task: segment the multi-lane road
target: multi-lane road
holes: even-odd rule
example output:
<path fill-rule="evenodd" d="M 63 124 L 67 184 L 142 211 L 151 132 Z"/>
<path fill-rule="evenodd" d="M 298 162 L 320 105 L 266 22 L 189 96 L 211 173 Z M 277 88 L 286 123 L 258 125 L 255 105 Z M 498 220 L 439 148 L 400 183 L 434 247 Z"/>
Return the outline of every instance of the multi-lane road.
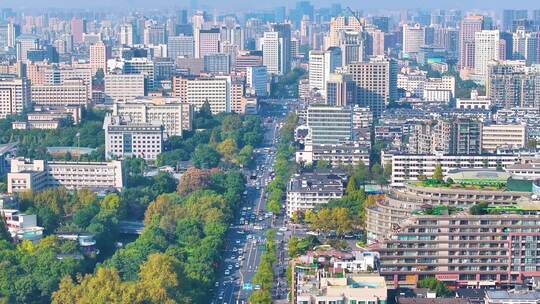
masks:
<path fill-rule="evenodd" d="M 255 165 L 253 170 L 246 170 L 247 180 L 245 198 L 241 207 L 235 215 L 235 219 L 227 234 L 226 245 L 223 255 L 223 261 L 220 267 L 218 278 L 215 284 L 213 303 L 219 303 L 236 304 L 247 303 L 250 294 L 259 287 L 251 282 L 260 262 L 261 256 L 264 251 L 265 231 L 273 226 L 278 229 L 283 223 L 283 219 L 278 217 L 272 221 L 272 215 L 265 210 L 266 199 L 265 186 L 271 181 L 275 158 L 275 146 L 280 124 L 284 121 L 285 109 L 278 117 L 274 116 L 270 122 L 265 123 L 265 133 L 262 147 L 256 150 L 254 154 Z M 274 292 L 275 298 L 285 298 L 284 281 L 280 283 L 281 289 Z M 276 266 L 276 274 L 281 277 L 284 261 L 280 260 Z M 283 246 L 283 233 L 278 231 L 276 238 L 279 246 Z M 266 120 L 263 114 L 262 119 Z M 248 174 L 254 171 L 255 174 Z"/>

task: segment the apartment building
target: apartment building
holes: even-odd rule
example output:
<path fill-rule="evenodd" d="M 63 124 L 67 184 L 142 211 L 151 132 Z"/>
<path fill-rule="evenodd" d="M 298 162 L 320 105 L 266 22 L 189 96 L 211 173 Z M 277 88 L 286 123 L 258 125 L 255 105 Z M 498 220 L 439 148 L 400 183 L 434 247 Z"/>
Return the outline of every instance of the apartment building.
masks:
<path fill-rule="evenodd" d="M 105 153 L 107 160 L 116 157 L 120 158 L 131 157 L 141 158 L 148 161 L 155 161 L 158 155 L 162 152 L 164 139 L 164 128 L 161 122 L 133 122 L 123 117 L 107 115 L 104 121 L 103 128 L 105 131 Z"/>
<path fill-rule="evenodd" d="M 347 66 L 347 72 L 351 75 L 353 80 L 357 85 L 357 99 L 360 105 L 369 107 L 373 113 L 374 117 L 379 117 L 387 104 L 397 99 L 397 63 L 392 59 L 380 56 L 370 58 L 369 62 L 353 62 Z"/>
<path fill-rule="evenodd" d="M 88 105 L 90 101 L 88 98 L 88 90 L 89 88 L 82 79 L 68 79 L 61 83 L 37 85 L 31 85 L 31 95 L 32 101 L 36 106 L 51 107 L 89 106 Z"/>
<path fill-rule="evenodd" d="M 129 117 L 131 122 L 140 123 L 150 123 L 154 121 L 159 121 L 163 125 L 165 133 L 169 136 L 182 136 L 184 130 L 189 131 L 192 129 L 193 114 L 193 108 L 190 104 L 178 102 L 178 99 L 168 98 L 150 98 L 146 99 L 137 99 L 130 102 L 118 102 L 113 104 L 113 116 Z"/>
<path fill-rule="evenodd" d="M 1 119 L 5 118 L 10 115 L 15 115 L 21 113 L 29 107 L 31 102 L 30 90 L 28 82 L 24 79 L 0 79 L 0 117 Z"/>
<path fill-rule="evenodd" d="M 518 155 L 447 155 L 440 153 L 427 155 L 409 154 L 395 154 L 391 156 L 392 174 L 391 181 L 391 185 L 395 187 L 403 187 L 407 181 L 418 181 L 418 176 L 424 176 L 429 177 L 433 176 L 434 171 L 437 164 L 442 166 L 443 172 L 447 172 L 451 169 L 466 168 L 489 168 L 494 169 L 500 167 L 504 167 L 518 163 L 520 158 Z M 391 159 L 388 155 L 384 156 L 384 151 L 380 159 Z"/>
<path fill-rule="evenodd" d="M 145 85 L 145 76 L 141 74 L 107 74 L 104 81 L 105 83 L 105 91 L 104 89 L 106 103 L 112 103 L 118 101 L 130 101 L 138 97 L 146 96 Z"/>
<path fill-rule="evenodd" d="M 429 187 L 412 183 L 408 183 L 402 188 L 393 188 L 386 192 L 385 198 L 377 201 L 375 205 L 368 207 L 367 212 L 366 229 L 368 242 L 375 242 L 386 238 L 396 226 L 396 224 L 404 222 L 407 218 L 411 217 L 414 211 L 422 208 L 422 206 L 446 206 L 458 208 L 469 208 L 474 205 L 483 202 L 487 203 L 492 206 L 504 206 L 513 205 L 521 199 L 531 197 L 531 192 L 513 191 L 509 191 L 505 188 L 499 189 L 482 189 L 458 187 Z"/>
<path fill-rule="evenodd" d="M 290 303 L 301 304 L 360 303 L 385 304 L 387 300 L 387 291 L 385 279 L 374 272 L 378 266 L 378 254 L 373 252 L 346 252 L 333 249 L 312 251 L 292 261 L 293 283 L 291 290 L 292 299 Z"/>
<path fill-rule="evenodd" d="M 319 170 L 312 172 L 306 172 L 299 174 L 295 174 L 289 181 L 287 187 L 287 195 L 286 204 L 287 214 L 290 218 L 296 212 L 304 212 L 308 210 L 314 210 L 319 204 L 325 204 L 331 199 L 338 199 L 342 197 L 344 193 L 344 184 L 346 177 L 344 172 L 337 169 L 331 170 Z"/>
<path fill-rule="evenodd" d="M 118 161 L 102 162 L 90 162 L 31 160 L 21 158 L 11 159 L 11 172 L 7 174 L 8 193 L 15 193 L 27 191 L 38 191 L 50 187 L 64 187 L 71 190 L 89 188 L 97 191 L 108 190 L 119 190 L 123 188 L 123 181 L 122 162 Z"/>
<path fill-rule="evenodd" d="M 528 138 L 527 135 L 527 126 L 522 124 L 492 124 L 490 125 L 483 125 L 482 130 L 482 151 L 490 153 L 494 153 L 499 147 L 522 148 L 526 147 Z"/>
<path fill-rule="evenodd" d="M 428 277 L 434 277 L 448 284 L 457 286 L 477 288 L 481 286 L 510 286 L 524 283 L 526 279 L 540 275 L 540 262 L 537 258 L 540 248 L 540 216 L 537 211 L 524 210 L 517 212 L 504 212 L 500 214 L 482 215 L 472 215 L 462 212 L 445 215 L 416 215 L 396 225 L 395 229 L 386 239 L 375 246 L 381 257 L 380 274 L 395 287 L 402 286 L 415 286 L 419 280 Z"/>

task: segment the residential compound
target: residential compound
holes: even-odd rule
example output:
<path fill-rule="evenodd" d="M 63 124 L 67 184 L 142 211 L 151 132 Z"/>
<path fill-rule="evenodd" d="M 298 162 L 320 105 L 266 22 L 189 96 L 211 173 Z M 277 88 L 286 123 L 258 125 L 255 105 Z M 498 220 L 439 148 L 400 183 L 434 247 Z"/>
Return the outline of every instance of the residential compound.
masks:
<path fill-rule="evenodd" d="M 7 175 L 7 189 L 8 193 L 15 193 L 27 191 L 38 191 L 50 187 L 56 187 L 60 186 L 70 189 L 91 189 L 99 191 L 112 190 L 120 190 L 124 185 L 124 179 L 122 169 L 122 162 L 113 160 L 109 162 L 75 162 L 36 160 L 28 160 L 20 158 L 11 159 L 11 170 Z"/>
<path fill-rule="evenodd" d="M 367 230 L 370 249 L 379 253 L 381 259 L 380 274 L 386 278 L 387 282 L 396 286 L 416 286 L 418 280 L 428 277 L 434 277 L 450 285 L 477 288 L 481 286 L 507 286 L 523 283 L 527 278 L 538 276 L 540 269 L 540 264 L 537 260 L 537 244 L 540 237 L 540 216 L 537 199 L 530 181 L 513 179 L 508 173 L 494 170 L 479 169 L 477 170 L 461 170 L 448 174 L 448 181 L 442 182 L 430 179 L 422 182 L 409 183 L 403 188 L 395 188 L 389 191 L 386 196 L 367 209 Z M 480 203 L 485 204 L 484 210 L 476 211 Z"/>
<path fill-rule="evenodd" d="M 342 197 L 344 193 L 344 185 L 346 177 L 345 173 L 341 170 L 337 169 L 329 170 L 318 170 L 311 172 L 303 172 L 299 174 L 295 174 L 289 181 L 287 186 L 286 211 L 290 218 L 295 212 L 303 212 L 314 209 L 321 204 L 325 204 L 331 199 L 337 199 Z"/>

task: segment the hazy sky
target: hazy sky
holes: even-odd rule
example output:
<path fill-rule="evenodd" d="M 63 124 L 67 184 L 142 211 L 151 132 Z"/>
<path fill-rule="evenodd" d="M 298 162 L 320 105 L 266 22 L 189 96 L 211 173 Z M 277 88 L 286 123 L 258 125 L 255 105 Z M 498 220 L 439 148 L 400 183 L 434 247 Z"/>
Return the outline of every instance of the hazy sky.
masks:
<path fill-rule="evenodd" d="M 504 8 L 527 8 L 531 9 L 536 8 L 540 9 L 540 1 L 536 0 L 514 0 L 510 1 L 494 0 L 345 0 L 341 1 L 333 0 L 313 0 L 312 3 L 316 6 L 327 6 L 332 3 L 340 3 L 344 6 L 349 6 L 354 9 L 390 9 L 394 8 L 398 9 L 405 8 L 449 8 L 470 9 L 474 8 L 483 9 L 498 10 Z M 190 0 L 0 0 L 0 7 L 27 8 L 33 7 L 80 8 L 112 7 L 121 8 L 150 8 L 154 7 L 158 8 L 169 7 L 189 7 Z M 285 5 L 289 7 L 294 6 L 295 0 L 290 1 L 284 0 L 261 1 L 243 0 L 197 0 L 199 4 L 205 7 L 215 7 L 219 9 L 239 9 L 246 10 L 253 9 L 268 8 L 280 5 Z"/>

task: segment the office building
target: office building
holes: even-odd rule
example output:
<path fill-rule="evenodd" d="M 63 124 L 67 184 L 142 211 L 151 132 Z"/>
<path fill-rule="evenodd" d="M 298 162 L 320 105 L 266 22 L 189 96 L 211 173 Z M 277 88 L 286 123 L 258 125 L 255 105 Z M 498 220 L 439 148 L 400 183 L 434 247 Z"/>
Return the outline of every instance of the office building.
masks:
<path fill-rule="evenodd" d="M 194 78 L 177 77 L 173 78 L 173 96 L 180 97 L 183 102 L 187 102 L 193 106 L 195 111 L 198 111 L 202 105 L 207 101 L 213 114 L 224 112 L 231 112 L 232 81 L 230 76 L 216 76 L 214 77 L 192 77 Z"/>
<path fill-rule="evenodd" d="M 357 90 L 356 83 L 352 80 L 352 76 L 349 74 L 340 74 L 332 73 L 327 80 L 326 85 L 326 104 L 332 106 L 351 106 L 355 104 L 357 100 Z"/>
<path fill-rule="evenodd" d="M 91 68 L 92 75 L 95 75 L 98 70 L 101 70 L 104 74 L 107 70 L 107 47 L 102 41 L 98 41 L 98 42 L 90 46 L 89 49 L 90 68 Z"/>
<path fill-rule="evenodd" d="M 363 61 L 366 56 L 365 51 L 365 47 L 364 40 L 362 36 L 362 32 L 344 31 L 339 32 L 338 39 L 338 46 L 340 47 L 342 54 L 342 65 L 345 66 L 351 63 L 355 62 L 359 62 Z"/>
<path fill-rule="evenodd" d="M 469 119 L 457 119 L 453 121 L 452 130 L 450 141 L 450 153 L 454 155 L 477 155 L 481 154 L 482 142 L 481 144 L 482 134 L 482 126 L 481 122 L 475 120 Z"/>
<path fill-rule="evenodd" d="M 143 43 L 148 46 L 149 45 L 161 45 L 166 43 L 166 31 L 165 27 L 161 24 L 158 24 L 154 22 L 151 22 L 145 26 L 143 34 Z"/>
<path fill-rule="evenodd" d="M 355 143 L 343 143 L 345 144 L 327 145 L 316 145 L 306 144 L 303 150 L 297 151 L 295 157 L 296 163 L 308 166 L 312 165 L 318 161 L 324 161 L 334 168 L 350 165 L 355 166 L 361 162 L 369 168 L 369 145 L 362 145 Z"/>
<path fill-rule="evenodd" d="M 137 99 L 126 102 L 117 102 L 113 104 L 113 116 L 125 117 L 129 117 L 130 121 L 136 123 L 150 123 L 156 121 L 161 123 L 167 136 L 182 136 L 184 130 L 188 131 L 192 130 L 193 112 L 192 106 L 186 103 L 180 103 L 178 99 L 155 98 L 149 99 Z"/>
<path fill-rule="evenodd" d="M 24 61 L 28 60 L 28 52 L 31 50 L 39 49 L 40 43 L 39 37 L 33 35 L 25 34 L 26 35 L 21 35 L 16 38 L 16 55 L 18 61 Z"/>
<path fill-rule="evenodd" d="M 356 16 L 349 10 L 345 16 L 344 15 L 333 17 L 330 22 L 329 39 L 329 47 L 340 47 L 339 39 L 340 33 L 348 31 L 353 32 L 361 32 L 364 24 L 363 20 L 361 20 Z"/>
<path fill-rule="evenodd" d="M 195 52 L 196 58 L 204 58 L 204 56 L 218 53 L 221 51 L 220 32 L 219 28 L 213 28 L 211 29 L 202 29 L 198 30 L 198 33 L 195 37 Z"/>
<path fill-rule="evenodd" d="M 331 74 L 335 72 L 337 68 L 341 66 L 342 61 L 341 54 L 341 48 L 333 47 L 325 51 L 309 51 L 309 77 L 310 91 L 318 92 L 322 96 L 326 96 L 326 84 L 329 79 Z"/>
<path fill-rule="evenodd" d="M 352 63 L 347 66 L 347 72 L 351 75 L 353 80 L 357 85 L 357 99 L 359 105 L 369 107 L 373 113 L 375 117 L 379 117 L 387 104 L 397 99 L 397 63 L 392 59 L 381 57 L 373 57 L 367 62 L 360 62 Z"/>
<path fill-rule="evenodd" d="M 187 36 L 182 35 L 178 36 L 168 36 L 167 49 L 168 57 L 174 60 L 179 57 L 193 58 L 195 54 L 194 37 L 192 36 Z"/>
<path fill-rule="evenodd" d="M 407 24 L 403 24 L 403 52 L 404 56 L 408 57 L 413 56 L 418 53 L 420 49 L 425 43 L 425 28 L 418 24 L 411 25 Z"/>
<path fill-rule="evenodd" d="M 459 65 L 461 69 L 470 70 L 474 69 L 475 65 L 475 33 L 484 30 L 484 16 L 478 16 L 474 15 L 464 17 L 461 23 L 460 28 L 460 33 L 459 44 L 460 48 L 459 61 Z"/>
<path fill-rule="evenodd" d="M 107 74 L 105 77 L 105 88 L 104 92 L 105 96 L 105 103 L 112 103 L 118 101 L 129 101 L 139 97 L 145 96 L 145 76 L 142 74 Z"/>
<path fill-rule="evenodd" d="M 130 23 L 120 24 L 119 42 L 120 41 L 121 46 L 129 46 L 127 47 L 133 46 L 134 42 L 134 32 L 133 25 Z"/>
<path fill-rule="evenodd" d="M 291 65 L 291 41 L 290 24 L 272 24 L 272 32 L 265 32 L 262 41 L 263 63 L 267 68 L 269 73 L 282 75 L 287 73 L 290 69 Z"/>
<path fill-rule="evenodd" d="M 58 84 L 31 85 L 31 95 L 32 101 L 36 106 L 53 107 L 80 106 L 86 107 L 90 101 L 88 98 L 88 88 L 82 79 L 70 79 Z"/>
<path fill-rule="evenodd" d="M 86 20 L 79 18 L 73 18 L 70 23 L 71 27 L 71 34 L 73 38 L 73 43 L 76 44 L 81 44 L 83 41 L 83 34 L 86 33 L 86 27 L 87 25 Z"/>
<path fill-rule="evenodd" d="M 24 79 L 5 79 L 0 81 L 0 118 L 4 119 L 5 118 L 10 115 L 15 115 L 20 114 L 24 111 L 30 106 L 31 102 L 30 88 L 28 82 Z"/>
<path fill-rule="evenodd" d="M 215 74 L 223 74 L 228 75 L 231 70 L 231 60 L 229 54 L 219 53 L 214 54 L 206 55 L 203 58 L 204 70 L 205 72 Z"/>
<path fill-rule="evenodd" d="M 504 147 L 514 148 L 517 149 L 526 147 L 528 139 L 527 132 L 527 126 L 522 124 L 511 125 L 509 124 L 496 124 L 486 125 L 486 124 L 482 126 L 482 138 L 481 140 L 483 152 L 492 153 L 496 152 L 497 148 Z"/>
<path fill-rule="evenodd" d="M 309 135 L 312 144 L 316 145 L 325 144 L 339 144 L 353 139 L 352 126 L 352 109 L 348 107 L 332 106 L 322 105 L 310 105 L 307 110 L 307 125 L 309 129 Z"/>
<path fill-rule="evenodd" d="M 476 78 L 482 80 L 484 84 L 487 82 L 488 76 L 488 65 L 491 61 L 500 59 L 500 38 L 498 30 L 483 30 L 475 33 L 474 72 Z"/>
<path fill-rule="evenodd" d="M 145 79 L 145 90 L 148 92 L 154 90 L 156 86 L 155 75 L 155 65 L 153 61 L 147 58 L 143 58 L 137 57 L 129 60 L 123 61 L 123 72 L 126 74 L 140 74 L 144 75 Z"/>
<path fill-rule="evenodd" d="M 148 161 L 155 161 L 158 155 L 162 152 L 164 139 L 164 129 L 161 122 L 155 121 L 150 123 L 142 122 L 134 122 L 130 121 L 129 117 L 122 117 L 107 115 L 104 121 L 103 128 L 105 131 L 105 155 L 107 159 L 131 157 L 141 158 Z"/>
<path fill-rule="evenodd" d="M 510 32 L 514 32 L 515 30 L 515 26 L 514 28 L 515 21 L 525 20 L 528 19 L 528 11 L 526 10 L 504 9 L 506 10 L 503 10 L 502 23 L 502 29 L 505 31 Z"/>
<path fill-rule="evenodd" d="M 64 187 L 70 190 L 90 189 L 95 191 L 118 190 L 122 190 L 124 183 L 124 179 L 121 161 L 99 162 L 54 161 L 38 160 L 30 160 L 19 158 L 11 159 L 11 170 L 7 177 L 8 193 L 18 193 L 28 191 L 39 191 L 49 187 Z"/>
<path fill-rule="evenodd" d="M 90 67 L 79 67 L 63 65 L 46 68 L 42 70 L 43 84 L 49 85 L 58 84 L 62 84 L 68 81 L 76 79 L 82 80 L 87 89 L 87 98 L 90 100 L 92 97 L 92 73 Z"/>
<path fill-rule="evenodd" d="M 267 68 L 264 66 L 253 66 L 246 68 L 246 86 L 250 89 L 252 93 L 258 97 L 264 97 L 268 95 L 268 91 L 267 87 L 268 85 L 268 81 Z"/>

